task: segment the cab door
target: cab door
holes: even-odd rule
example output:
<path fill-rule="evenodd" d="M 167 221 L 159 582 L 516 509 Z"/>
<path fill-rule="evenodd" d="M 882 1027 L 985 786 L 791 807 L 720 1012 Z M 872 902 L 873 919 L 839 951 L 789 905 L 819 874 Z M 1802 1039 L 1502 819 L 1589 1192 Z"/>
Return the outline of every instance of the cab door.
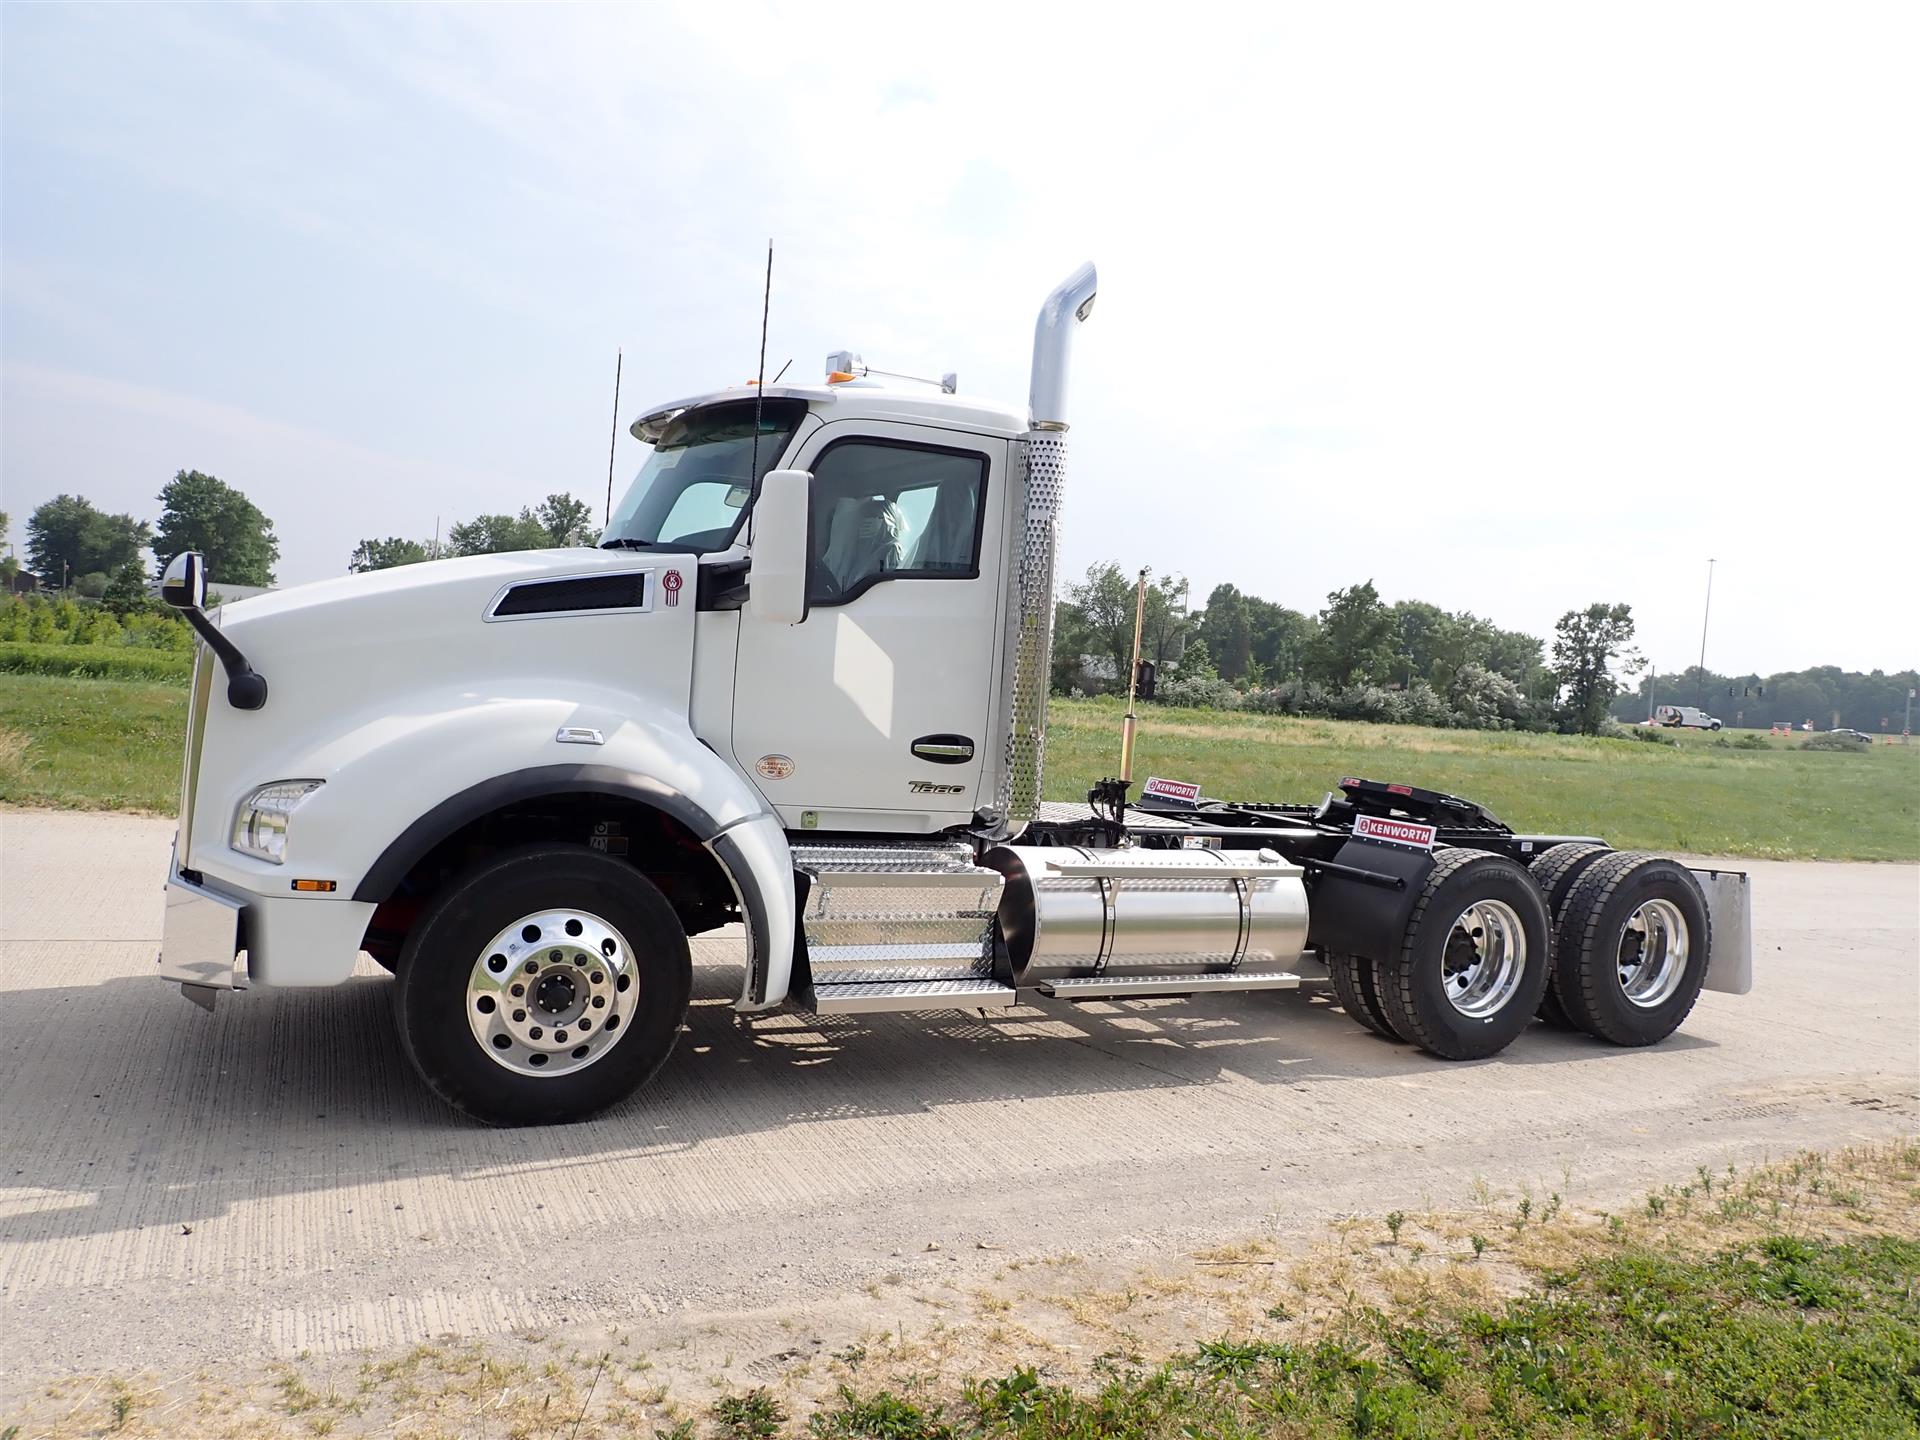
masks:
<path fill-rule="evenodd" d="M 999 566 L 1007 444 L 1004 439 L 913 425 L 851 420 L 821 427 L 787 465 L 813 472 L 810 608 L 806 621 L 790 626 L 758 620 L 749 605 L 741 617 L 736 658 L 732 743 L 735 757 L 794 829 L 926 832 L 966 821 L 979 804 L 1004 593 Z"/>

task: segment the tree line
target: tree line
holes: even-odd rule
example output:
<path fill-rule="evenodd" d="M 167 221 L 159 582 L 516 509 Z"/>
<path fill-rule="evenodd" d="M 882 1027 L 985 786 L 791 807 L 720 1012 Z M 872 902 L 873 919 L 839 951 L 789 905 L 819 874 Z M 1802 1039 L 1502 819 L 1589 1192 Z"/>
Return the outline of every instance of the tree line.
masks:
<path fill-rule="evenodd" d="M 1920 671 L 1852 673 L 1830 665 L 1770 674 L 1726 675 L 1694 666 L 1673 674 L 1647 675 L 1615 697 L 1609 709 L 1614 720 L 1629 724 L 1645 719 L 1656 705 L 1699 706 L 1732 727 L 1761 728 L 1782 724 L 1798 727 L 1809 723 L 1816 729 L 1846 727 L 1870 733 L 1900 734 L 1908 716 L 1909 691 L 1920 687 Z M 1915 699 L 1913 712 L 1920 715 L 1920 699 Z"/>
<path fill-rule="evenodd" d="M 1156 697 L 1161 703 L 1468 728 L 1597 731 L 1605 725 L 1622 676 L 1634 674 L 1641 663 L 1631 648 L 1634 627 L 1629 605 L 1600 603 L 1566 613 L 1557 625 L 1551 654 L 1543 640 L 1464 611 L 1450 612 L 1424 601 L 1383 602 L 1371 579 L 1333 591 L 1316 613 L 1305 614 L 1222 583 L 1214 588 L 1201 608 L 1189 608 L 1188 584 L 1179 576 L 1162 576 L 1147 585 L 1141 652 L 1157 669 Z M 1111 562 L 1093 565 L 1057 605 L 1053 687 L 1057 693 L 1123 691 L 1130 662 L 1136 599 L 1135 581 Z"/>
<path fill-rule="evenodd" d="M 152 572 L 144 555 L 150 552 L 159 567 L 181 551 L 197 550 L 207 558 L 207 572 L 215 581 L 237 586 L 271 586 L 274 582 L 273 567 L 280 555 L 271 520 L 239 490 L 198 470 L 181 470 L 159 491 L 160 515 L 156 525 L 126 513 L 107 513 L 82 496 L 62 493 L 36 507 L 26 525 L 27 567 L 44 587 L 125 606 L 144 601 Z"/>
<path fill-rule="evenodd" d="M 1701 705 L 1731 725 L 1812 724 L 1875 731 L 1900 729 L 1915 671 L 1861 674 L 1829 666 L 1766 676 L 1728 676 L 1691 667 L 1677 675 L 1653 675 L 1632 644 L 1635 624 L 1628 604 L 1598 602 L 1562 615 L 1550 646 L 1540 638 L 1422 601 L 1383 602 L 1371 580 L 1332 591 L 1318 612 L 1303 613 L 1221 583 L 1194 609 L 1185 578 L 1164 574 L 1147 585 L 1142 655 L 1156 666 L 1161 703 L 1445 726 L 1597 732 L 1610 723 L 1643 720 L 1655 704 Z M 43 585 L 126 614 L 148 605 L 149 552 L 160 565 L 189 548 L 205 554 L 213 584 L 271 586 L 280 546 L 271 521 L 242 491 L 198 470 L 182 470 L 160 490 L 158 523 L 103 511 L 79 495 L 59 494 L 33 510 L 26 527 L 26 564 Z M 1133 638 L 1135 581 L 1110 562 L 1096 565 L 1057 602 L 1053 688 L 1062 694 L 1124 691 Z M 349 571 L 370 571 L 446 557 L 598 543 L 589 504 L 557 492 L 516 514 L 481 514 L 428 541 L 396 536 L 362 539 L 348 560 Z M 10 554 L 0 559 L 0 582 L 10 586 L 20 563 Z M 8 518 L 0 512 L 0 540 L 9 534 Z"/>
<path fill-rule="evenodd" d="M 173 556 L 191 549 L 204 555 L 213 586 L 271 587 L 281 550 L 272 521 L 241 490 L 198 470 L 181 470 L 158 492 L 159 520 L 151 523 L 128 513 L 107 513 L 83 496 L 62 493 L 36 507 L 27 520 L 25 536 L 26 567 L 43 587 L 124 610 L 145 603 L 151 579 Z M 375 570 L 442 557 L 597 544 L 590 506 L 568 494 L 553 494 L 517 515 L 484 514 L 452 526 L 444 540 L 423 541 L 396 537 L 363 539 L 348 559 L 349 571 Z M 0 582 L 10 587 L 21 563 L 11 553 L 0 560 Z M 7 517 L 0 513 L 0 540 L 10 533 Z"/>
<path fill-rule="evenodd" d="M 360 573 L 454 556 L 576 546 L 594 547 L 601 532 L 591 521 L 591 507 L 570 494 L 551 494 L 536 506 L 522 509 L 518 515 L 484 514 L 450 527 L 446 539 L 420 540 L 402 537 L 370 538 L 361 540 L 349 560 L 349 570 Z"/>

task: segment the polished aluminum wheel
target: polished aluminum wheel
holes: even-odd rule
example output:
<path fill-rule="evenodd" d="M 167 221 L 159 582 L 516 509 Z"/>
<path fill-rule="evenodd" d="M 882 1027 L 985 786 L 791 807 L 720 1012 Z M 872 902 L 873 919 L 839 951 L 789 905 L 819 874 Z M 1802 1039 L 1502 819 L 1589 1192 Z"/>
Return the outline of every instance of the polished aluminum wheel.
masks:
<path fill-rule="evenodd" d="M 542 1077 L 578 1071 L 612 1050 L 636 1011 L 639 996 L 634 961 L 625 938 L 604 919 L 580 910 L 554 910 L 524 916 L 502 929 L 475 959 L 466 990 L 467 1021 L 476 1040 L 497 1063 L 519 1074 Z"/>
<path fill-rule="evenodd" d="M 1443 984 L 1449 1000 L 1457 1011 L 1470 1018 L 1485 1019 L 1504 1010 L 1519 988 L 1527 966 L 1527 939 L 1518 913 L 1504 901 L 1482 900 L 1467 907 L 1451 926 L 1443 959 Z"/>
<path fill-rule="evenodd" d="M 1632 912 L 1622 934 L 1617 957 L 1619 979 L 1625 996 L 1633 1004 L 1642 1008 L 1655 1008 L 1673 995 L 1685 974 L 1690 951 L 1690 930 L 1679 908 L 1672 901 L 1657 899 L 1645 902 Z"/>

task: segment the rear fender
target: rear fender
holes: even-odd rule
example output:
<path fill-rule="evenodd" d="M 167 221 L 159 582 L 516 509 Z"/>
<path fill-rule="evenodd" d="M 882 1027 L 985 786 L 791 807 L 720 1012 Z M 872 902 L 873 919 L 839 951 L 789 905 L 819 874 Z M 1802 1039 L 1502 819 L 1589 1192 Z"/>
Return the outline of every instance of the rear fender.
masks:
<path fill-rule="evenodd" d="M 1308 867 L 1310 887 L 1308 945 L 1385 962 L 1400 952 L 1411 911 L 1435 863 L 1432 851 L 1352 839 L 1345 842 L 1333 860 L 1336 865 L 1377 875 L 1382 883 L 1369 883 L 1356 878 Z"/>

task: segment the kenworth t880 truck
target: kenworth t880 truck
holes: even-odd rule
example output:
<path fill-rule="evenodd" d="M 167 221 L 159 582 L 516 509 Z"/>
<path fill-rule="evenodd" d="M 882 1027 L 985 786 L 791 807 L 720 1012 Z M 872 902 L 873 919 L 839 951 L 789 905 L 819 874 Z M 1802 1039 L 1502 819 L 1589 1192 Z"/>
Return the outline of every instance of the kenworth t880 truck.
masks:
<path fill-rule="evenodd" d="M 222 989 L 339 985 L 364 952 L 390 971 L 399 1039 L 428 1085 L 458 1109 L 495 1124 L 570 1121 L 628 1096 L 664 1063 L 690 1002 L 690 936 L 738 923 L 745 935 L 741 1012 L 796 1006 L 824 1015 L 1268 991 L 1326 982 L 1358 1023 L 1447 1059 L 1485 1058 L 1505 1048 L 1535 1016 L 1627 1046 L 1670 1035 L 1706 986 L 1744 993 L 1750 978 L 1747 877 L 1608 848 L 1593 837 L 1517 834 L 1480 805 L 1408 784 L 1347 776 L 1317 804 L 1209 800 L 1193 786 L 1153 785 L 1129 806 L 1130 767 L 1076 804 L 1042 798 L 1057 530 L 1066 473 L 1069 343 L 1095 302 L 1095 271 L 1086 265 L 1049 296 L 1039 315 L 1025 410 L 960 397 L 952 384 L 887 381 L 843 351 L 821 385 L 747 386 L 654 406 L 630 427 L 652 450 L 596 547 L 449 559 L 303 586 L 207 611 L 200 557 L 176 556 L 162 586 L 199 632 L 160 971 L 206 1007 Z"/>

